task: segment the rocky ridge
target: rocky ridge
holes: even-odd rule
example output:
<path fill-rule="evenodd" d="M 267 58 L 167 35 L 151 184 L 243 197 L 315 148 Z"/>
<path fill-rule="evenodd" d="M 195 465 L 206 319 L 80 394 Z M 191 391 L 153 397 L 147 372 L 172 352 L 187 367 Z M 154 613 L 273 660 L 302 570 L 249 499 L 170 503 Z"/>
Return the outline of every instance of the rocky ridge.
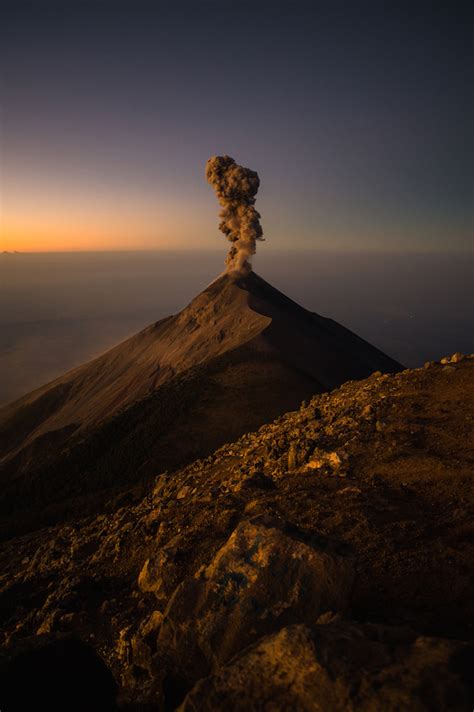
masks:
<path fill-rule="evenodd" d="M 22 702 L 17 683 L 41 653 L 69 669 L 81 664 L 80 679 L 105 691 L 101 709 L 216 710 L 348 710 L 471 710 L 472 704 L 467 679 L 472 650 L 474 608 L 472 394 L 474 390 L 474 359 L 456 354 L 424 368 L 349 382 L 333 392 L 316 396 L 293 411 L 180 470 L 158 474 L 147 495 L 112 512 L 17 537 L 0 544 L 0 599 L 3 648 L 1 662 L 6 698 Z M 75 709 L 71 693 L 58 691 L 58 708 L 66 702 Z M 40 680 L 34 696 L 41 697 Z"/>

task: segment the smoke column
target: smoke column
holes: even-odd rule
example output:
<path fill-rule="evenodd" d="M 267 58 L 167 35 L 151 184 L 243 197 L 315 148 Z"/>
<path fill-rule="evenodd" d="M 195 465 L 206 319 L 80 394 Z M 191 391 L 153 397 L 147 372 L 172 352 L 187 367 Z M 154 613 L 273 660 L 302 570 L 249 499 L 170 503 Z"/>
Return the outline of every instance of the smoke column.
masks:
<path fill-rule="evenodd" d="M 249 259 L 256 251 L 256 240 L 263 240 L 263 232 L 260 222 L 260 215 L 256 210 L 254 206 L 260 182 L 256 172 L 239 165 L 229 155 L 211 157 L 206 164 L 206 179 L 213 187 L 222 209 L 218 216 L 222 219 L 219 227 L 231 244 L 230 250 L 226 259 L 227 269 L 247 272 L 251 270 Z"/>

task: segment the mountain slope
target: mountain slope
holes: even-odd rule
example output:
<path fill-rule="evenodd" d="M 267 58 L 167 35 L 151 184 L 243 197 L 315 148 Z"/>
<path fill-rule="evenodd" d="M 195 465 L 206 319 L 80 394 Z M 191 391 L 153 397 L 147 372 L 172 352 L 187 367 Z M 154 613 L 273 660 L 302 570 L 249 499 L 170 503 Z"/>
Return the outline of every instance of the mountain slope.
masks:
<path fill-rule="evenodd" d="M 333 321 L 308 312 L 272 287 L 253 272 L 245 277 L 235 278 L 225 273 L 201 293 L 178 315 L 166 318 L 150 326 L 92 361 L 73 370 L 1 409 L 0 423 L 4 453 L 15 449 L 19 443 L 67 426 L 84 428 L 103 420 L 156 389 L 179 373 L 246 344 L 256 349 L 276 352 L 282 360 L 318 382 L 323 391 L 352 378 L 363 377 L 375 370 L 386 372 L 398 370 L 398 364 Z"/>
<path fill-rule="evenodd" d="M 474 598 L 472 508 L 474 504 L 472 443 L 474 359 L 457 357 L 420 369 L 348 383 L 332 393 L 317 395 L 301 407 L 178 471 L 156 477 L 141 500 L 116 510 L 0 543 L 0 628 L 5 640 L 0 664 L 6 695 L 28 694 L 19 683 L 42 650 L 48 661 L 65 636 L 73 636 L 91 656 L 93 651 L 113 674 L 125 709 L 170 709 L 259 710 L 271 698 L 278 709 L 313 710 L 472 710 L 468 684 L 472 654 Z M 92 695 L 99 673 L 64 647 L 67 666 L 76 666 L 80 682 Z M 70 708 L 71 688 L 63 692 L 62 708 Z M 56 679 L 57 667 L 50 666 L 46 681 Z M 55 684 L 44 694 L 61 694 Z"/>
<path fill-rule="evenodd" d="M 199 295 L 180 313 L 151 325 L 92 361 L 73 370 L 0 410 L 0 423 L 8 428 L 8 423 L 29 416 L 32 426 L 29 438 L 72 425 L 79 429 L 97 423 L 157 388 L 175 375 L 246 342 L 265 328 L 269 321 L 246 306 L 246 293 L 233 285 L 227 277 L 219 279 L 219 289 L 212 285 Z"/>
<path fill-rule="evenodd" d="M 348 380 L 363 378 L 375 371 L 389 372 L 401 369 L 397 363 L 337 323 L 307 311 L 276 290 L 253 272 L 243 278 L 222 274 L 180 313 L 152 325 L 89 363 L 79 367 L 0 410 L 0 475 L 2 483 L 0 510 L 4 515 L 3 534 L 11 530 L 12 523 L 28 528 L 35 522 L 49 522 L 80 507 L 100 506 L 110 489 L 114 494 L 146 477 L 146 473 L 179 467 L 197 457 L 203 457 L 224 442 L 261 425 L 315 393 L 328 390 Z"/>

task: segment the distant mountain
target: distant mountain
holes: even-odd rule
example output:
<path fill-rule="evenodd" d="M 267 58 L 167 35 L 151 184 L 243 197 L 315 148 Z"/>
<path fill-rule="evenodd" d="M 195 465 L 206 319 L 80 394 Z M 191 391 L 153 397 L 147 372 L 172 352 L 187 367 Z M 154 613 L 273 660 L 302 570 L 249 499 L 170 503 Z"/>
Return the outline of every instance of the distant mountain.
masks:
<path fill-rule="evenodd" d="M 337 387 L 345 381 L 364 378 L 375 371 L 395 372 L 401 369 L 399 364 L 336 322 L 305 310 L 252 272 L 243 277 L 227 272 L 215 280 L 180 313 L 157 322 L 92 361 L 73 370 L 16 401 L 0 409 L 0 476 L 2 480 L 0 510 L 4 515 L 4 535 L 13 527 L 28 528 L 98 506 L 100 502 L 164 469 L 172 469 L 212 452 L 216 447 L 297 406 L 307 397 Z"/>

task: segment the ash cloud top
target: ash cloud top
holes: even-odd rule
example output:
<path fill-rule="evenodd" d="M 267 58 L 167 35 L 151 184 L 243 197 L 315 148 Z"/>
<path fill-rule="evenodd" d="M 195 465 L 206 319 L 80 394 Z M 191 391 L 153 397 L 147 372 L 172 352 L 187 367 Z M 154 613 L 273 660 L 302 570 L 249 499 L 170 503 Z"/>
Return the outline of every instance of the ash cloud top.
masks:
<path fill-rule="evenodd" d="M 226 259 L 227 269 L 247 272 L 251 270 L 250 259 L 256 251 L 256 240 L 263 240 L 263 232 L 260 222 L 260 215 L 254 206 L 260 182 L 258 174 L 253 170 L 239 165 L 229 155 L 211 157 L 206 164 L 206 179 L 213 187 L 222 209 L 218 215 L 222 218 L 219 228 L 231 244 L 228 255 Z"/>

